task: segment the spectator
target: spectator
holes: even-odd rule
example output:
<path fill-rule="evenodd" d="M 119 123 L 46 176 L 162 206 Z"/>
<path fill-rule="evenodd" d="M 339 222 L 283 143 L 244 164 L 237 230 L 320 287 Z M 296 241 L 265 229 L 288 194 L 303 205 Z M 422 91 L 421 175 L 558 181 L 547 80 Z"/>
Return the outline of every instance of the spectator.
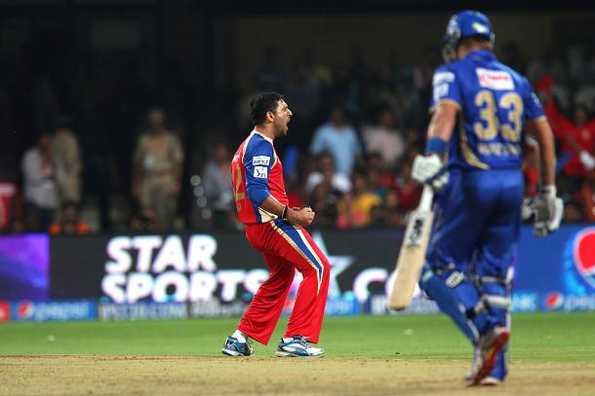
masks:
<path fill-rule="evenodd" d="M 161 228 L 157 223 L 155 211 L 150 208 L 138 210 L 131 216 L 129 223 L 129 230 L 132 232 L 144 233 L 145 232 L 158 232 Z"/>
<path fill-rule="evenodd" d="M 16 182 L 16 170 L 12 164 L 11 159 L 7 156 L 0 156 L 0 233 L 15 231 L 15 229 L 19 229 L 23 219 L 22 196 Z"/>
<path fill-rule="evenodd" d="M 58 222 L 51 225 L 49 229 L 50 235 L 81 235 L 88 234 L 91 230 L 89 226 L 81 219 L 79 205 L 75 202 L 66 202 L 61 206 L 61 210 Z"/>
<path fill-rule="evenodd" d="M 366 153 L 379 153 L 385 166 L 388 167 L 394 167 L 401 158 L 405 150 L 404 140 L 401 134 L 395 127 L 394 115 L 387 109 L 383 109 L 378 112 L 376 124 L 364 127 L 362 133 Z"/>
<path fill-rule="evenodd" d="M 343 175 L 335 172 L 332 158 L 328 152 L 323 152 L 318 157 L 317 165 L 318 170 L 309 174 L 306 184 L 306 190 L 309 196 L 309 201 L 310 205 L 317 214 L 315 219 L 316 225 L 323 227 L 330 227 L 335 226 L 337 219 L 337 205 L 343 195 L 351 190 L 351 182 Z"/>
<path fill-rule="evenodd" d="M 387 191 L 384 199 L 381 205 L 374 207 L 372 211 L 372 225 L 382 227 L 397 227 L 403 225 L 403 217 L 399 205 L 398 194 L 393 190 Z"/>
<path fill-rule="evenodd" d="M 342 195 L 342 193 L 334 188 L 328 179 L 325 179 L 315 187 L 309 199 L 310 205 L 316 214 L 315 220 L 315 225 L 321 227 L 335 227 L 337 220 L 337 205 Z"/>
<path fill-rule="evenodd" d="M 384 209 L 383 219 L 386 226 L 393 227 L 399 226 L 404 224 L 404 217 L 400 207 L 399 197 L 396 191 L 392 190 L 387 192 L 383 205 Z"/>
<path fill-rule="evenodd" d="M 336 107 L 331 113 L 329 121 L 318 128 L 314 135 L 310 150 L 311 154 L 318 154 L 324 151 L 328 151 L 332 156 L 334 160 L 337 172 L 347 177 L 350 176 L 357 158 L 361 155 L 361 147 L 355 131 L 352 126 L 346 123 L 343 111 Z"/>
<path fill-rule="evenodd" d="M 573 200 L 564 204 L 564 212 L 563 221 L 569 223 L 575 223 L 583 221 L 583 209 L 579 203 Z"/>
<path fill-rule="evenodd" d="M 591 172 L 585 180 L 580 191 L 580 198 L 584 212 L 584 220 L 590 223 L 595 223 L 595 172 Z"/>
<path fill-rule="evenodd" d="M 207 200 L 207 205 L 212 214 L 213 225 L 218 228 L 227 228 L 234 223 L 234 201 L 231 180 L 229 176 L 231 159 L 229 151 L 227 147 L 224 143 L 216 143 L 213 147 L 211 155 L 211 159 L 207 162 L 203 171 L 203 183 Z"/>
<path fill-rule="evenodd" d="M 80 203 L 81 197 L 81 177 L 82 165 L 79 145 L 75 136 L 71 128 L 72 123 L 70 118 L 66 116 L 61 116 L 58 119 L 52 145 L 52 153 L 54 161 L 56 165 L 56 179 L 60 201 L 63 202 Z"/>
<path fill-rule="evenodd" d="M 180 140 L 176 135 L 166 128 L 166 116 L 164 110 L 157 108 L 150 110 L 148 116 L 149 130 L 140 136 L 136 147 L 134 159 L 133 195 L 137 198 L 143 210 L 154 209 L 157 223 L 161 229 L 168 229 L 172 228 L 177 208 L 177 204 L 181 185 L 182 165 L 184 156 Z"/>
<path fill-rule="evenodd" d="M 6 182 L 0 182 L 0 233 L 15 231 L 21 228 L 20 223 L 21 225 L 23 214 L 21 199 L 16 183 Z"/>
<path fill-rule="evenodd" d="M 317 156 L 317 170 L 309 174 L 306 181 L 306 192 L 308 195 L 312 193 L 315 188 L 321 183 L 326 180 L 330 183 L 331 187 L 341 193 L 345 193 L 351 191 L 351 183 L 349 179 L 346 175 L 336 172 L 333 158 L 328 151 L 324 151 Z"/>
<path fill-rule="evenodd" d="M 395 179 L 394 171 L 391 169 L 387 169 L 380 154 L 375 152 L 373 152 L 368 155 L 365 170 L 367 170 L 368 178 L 370 182 L 370 188 L 381 197 L 384 198 L 385 194 L 387 190 L 394 187 Z"/>
<path fill-rule="evenodd" d="M 56 174 L 55 166 L 52 159 L 52 136 L 48 133 L 41 133 L 38 138 L 36 145 L 25 152 L 22 162 L 22 166 L 24 181 L 24 192 L 25 196 L 28 227 L 32 230 L 41 231 L 46 231 L 53 221 L 54 213 L 58 205 L 57 187 L 55 178 Z"/>
<path fill-rule="evenodd" d="M 562 151 L 567 154 L 569 158 L 564 167 L 564 171 L 568 176 L 581 178 L 585 176 L 587 172 L 595 168 L 595 159 L 593 155 L 595 152 L 595 120 L 588 120 L 586 112 L 584 108 L 580 107 L 575 108 L 572 122 L 560 113 L 551 99 L 544 107 L 545 112 L 552 126 L 555 136 L 559 139 L 562 144 Z"/>
<path fill-rule="evenodd" d="M 421 196 L 422 186 L 411 178 L 411 163 L 407 162 L 400 168 L 400 172 L 395 184 L 395 190 L 398 196 L 399 205 L 401 210 L 407 212 L 415 209 Z"/>
<path fill-rule="evenodd" d="M 356 228 L 365 227 L 371 224 L 372 220 L 372 212 L 375 207 L 381 205 L 382 201 L 380 197 L 369 190 L 366 176 L 360 173 L 356 173 L 353 178 L 353 190 L 349 193 L 345 194 L 338 203 L 338 215 L 337 224 L 339 228 Z"/>

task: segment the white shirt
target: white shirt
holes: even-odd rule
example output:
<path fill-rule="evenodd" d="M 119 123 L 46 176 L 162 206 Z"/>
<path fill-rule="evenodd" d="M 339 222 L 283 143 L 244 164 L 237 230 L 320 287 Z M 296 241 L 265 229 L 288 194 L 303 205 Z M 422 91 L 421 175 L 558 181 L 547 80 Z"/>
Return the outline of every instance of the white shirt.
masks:
<path fill-rule="evenodd" d="M 349 192 L 351 189 L 351 183 L 349 178 L 344 175 L 340 173 L 335 173 L 332 178 L 331 183 L 332 187 L 337 190 L 343 193 Z M 306 191 L 309 195 L 316 187 L 319 184 L 323 181 L 324 177 L 321 172 L 312 172 L 308 177 L 306 183 Z"/>
<path fill-rule="evenodd" d="M 376 152 L 380 154 L 383 160 L 387 165 L 392 166 L 401 158 L 405 150 L 405 145 L 403 140 L 398 131 L 376 126 L 371 126 L 363 129 L 362 136 L 368 153 L 372 153 Z"/>
<path fill-rule="evenodd" d="M 56 185 L 54 177 L 54 169 L 53 165 L 44 167 L 41 154 L 38 149 L 35 147 L 26 151 L 23 157 L 22 163 L 22 167 L 24 178 L 24 192 L 26 201 L 31 203 L 41 208 L 48 209 L 55 209 L 58 205 L 58 201 Z"/>

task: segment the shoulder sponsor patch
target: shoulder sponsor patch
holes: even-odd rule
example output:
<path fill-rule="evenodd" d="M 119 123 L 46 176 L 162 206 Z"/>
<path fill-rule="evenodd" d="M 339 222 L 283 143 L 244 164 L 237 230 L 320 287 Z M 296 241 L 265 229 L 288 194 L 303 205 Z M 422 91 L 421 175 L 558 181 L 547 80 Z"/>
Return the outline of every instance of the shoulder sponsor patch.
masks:
<path fill-rule="evenodd" d="M 447 96 L 449 88 L 448 84 L 440 84 L 438 85 L 434 85 L 433 90 L 433 99 L 435 103 L 439 102 L 443 97 Z"/>
<path fill-rule="evenodd" d="M 533 100 L 536 107 L 541 108 L 542 106 L 540 101 L 538 97 L 535 93 L 532 93 L 531 96 L 532 100 Z"/>
<path fill-rule="evenodd" d="M 455 81 L 455 74 L 451 72 L 447 71 L 442 71 L 440 72 L 436 72 L 433 77 L 433 84 L 434 86 L 446 83 L 450 83 Z"/>
<path fill-rule="evenodd" d="M 252 164 L 253 166 L 257 166 L 261 165 L 268 166 L 270 163 L 270 157 L 268 156 L 261 155 L 259 156 L 254 156 L 252 159 Z"/>
<path fill-rule="evenodd" d="M 265 166 L 256 166 L 255 168 L 254 166 L 253 176 L 256 178 L 262 178 L 266 179 L 268 176 L 268 168 Z"/>
<path fill-rule="evenodd" d="M 488 88 L 496 90 L 514 90 L 514 82 L 511 75 L 508 72 L 496 70 L 492 70 L 481 68 L 477 68 L 476 71 L 480 87 Z"/>

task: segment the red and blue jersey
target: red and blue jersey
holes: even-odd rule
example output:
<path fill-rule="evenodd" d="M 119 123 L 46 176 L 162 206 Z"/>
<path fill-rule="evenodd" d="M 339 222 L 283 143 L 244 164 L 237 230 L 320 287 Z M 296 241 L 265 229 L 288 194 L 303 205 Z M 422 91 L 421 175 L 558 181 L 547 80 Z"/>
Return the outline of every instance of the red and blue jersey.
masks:
<path fill-rule="evenodd" d="M 247 225 L 270 222 L 279 216 L 264 210 L 261 206 L 266 197 L 271 196 L 283 205 L 288 205 L 288 200 L 284 185 L 282 164 L 275 151 L 272 140 L 256 131 L 252 131 L 239 147 L 234 155 L 231 165 L 231 174 L 237 213 L 241 222 Z"/>

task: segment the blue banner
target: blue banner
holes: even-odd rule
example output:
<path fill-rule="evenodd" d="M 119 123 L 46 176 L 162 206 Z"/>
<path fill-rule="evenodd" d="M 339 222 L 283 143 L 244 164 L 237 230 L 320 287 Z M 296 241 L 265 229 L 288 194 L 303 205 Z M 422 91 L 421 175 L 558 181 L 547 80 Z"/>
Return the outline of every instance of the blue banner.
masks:
<path fill-rule="evenodd" d="M 46 302 L 24 301 L 13 302 L 11 305 L 11 320 L 20 321 L 31 321 L 35 322 L 52 321 L 58 321 L 93 320 L 97 319 L 97 305 L 95 301 L 82 300 L 78 301 L 52 301 Z"/>
<path fill-rule="evenodd" d="M 557 232 L 545 238 L 537 238 L 532 233 L 532 229 L 528 227 L 523 228 L 519 250 L 519 259 L 515 269 L 516 273 L 514 287 L 516 298 L 515 308 L 522 310 L 533 305 L 537 310 L 560 310 L 564 311 L 595 310 L 595 226 L 575 225 L 565 225 Z"/>

